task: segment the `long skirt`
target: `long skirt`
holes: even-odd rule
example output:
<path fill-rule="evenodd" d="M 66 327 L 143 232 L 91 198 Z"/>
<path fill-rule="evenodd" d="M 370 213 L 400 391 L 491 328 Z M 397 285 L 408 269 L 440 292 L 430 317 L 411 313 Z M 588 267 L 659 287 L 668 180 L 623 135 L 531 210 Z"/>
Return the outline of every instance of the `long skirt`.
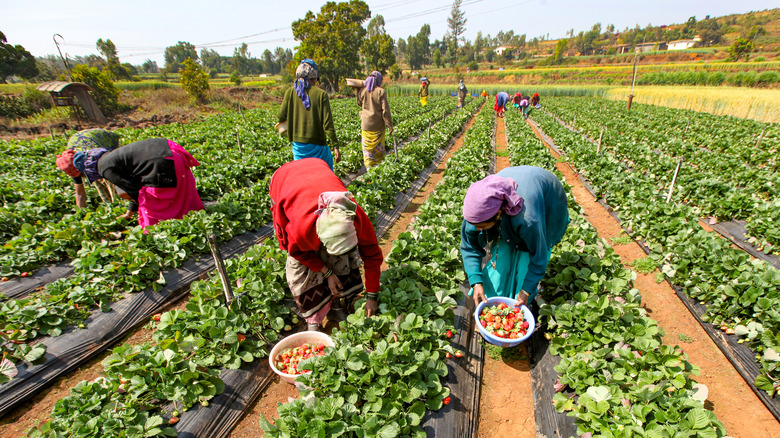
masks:
<path fill-rule="evenodd" d="M 488 253 L 490 257 L 483 261 L 484 265 L 482 271 L 483 289 L 487 298 L 498 296 L 515 299 L 521 289 L 528 271 L 530 256 L 528 252 L 521 251 L 510 245 L 498 241 L 488 247 Z M 535 298 L 537 291 L 529 291 L 529 302 Z M 469 295 L 473 295 L 473 288 L 469 291 Z"/>
<path fill-rule="evenodd" d="M 177 182 L 176 187 L 163 188 L 144 187 L 139 191 L 139 224 L 144 228 L 169 219 L 179 219 L 189 212 L 195 210 L 202 210 L 204 207 L 196 188 L 195 178 L 190 168 L 200 165 L 198 161 L 177 143 L 169 140 L 169 147 L 174 156 L 170 158 L 174 160 Z"/>
<path fill-rule="evenodd" d="M 426 106 L 428 101 L 428 96 L 421 96 L 420 99 L 421 106 Z"/>
<path fill-rule="evenodd" d="M 293 156 L 293 160 L 299 160 L 305 158 L 319 158 L 325 161 L 332 171 L 334 167 L 333 156 L 329 147 L 324 145 L 319 145 L 308 143 L 304 143 L 292 142 Z"/>
<path fill-rule="evenodd" d="M 322 273 L 313 271 L 288 254 L 286 265 L 286 278 L 294 299 L 300 311 L 307 323 L 321 324 L 330 309 L 333 302 L 333 298 L 327 282 Z M 342 255 L 336 256 L 328 254 L 323 247 L 320 251 L 320 256 L 328 267 L 337 275 L 342 284 L 341 298 L 348 304 L 364 289 L 359 268 L 362 261 L 356 248 Z"/>
<path fill-rule="evenodd" d="M 379 131 L 370 131 L 362 130 L 362 148 L 365 168 L 369 168 L 378 165 L 383 161 L 386 153 L 386 145 L 385 130 Z"/>

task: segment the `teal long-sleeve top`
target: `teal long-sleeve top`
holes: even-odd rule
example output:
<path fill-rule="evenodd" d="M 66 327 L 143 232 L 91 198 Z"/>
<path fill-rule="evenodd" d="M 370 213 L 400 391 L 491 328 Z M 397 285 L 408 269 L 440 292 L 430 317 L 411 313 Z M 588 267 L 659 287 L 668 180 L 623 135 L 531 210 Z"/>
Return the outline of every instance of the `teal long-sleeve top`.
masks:
<path fill-rule="evenodd" d="M 563 186 L 556 176 L 547 170 L 532 166 L 520 166 L 507 168 L 499 172 L 499 176 L 511 178 L 518 183 L 517 192 L 523 200 L 523 209 L 513 217 L 502 213 L 497 237 L 501 240 L 500 244 L 508 244 L 519 250 L 528 252 L 530 256 L 528 271 L 522 285 L 522 289 L 531 295 L 531 299 L 535 296 L 538 284 L 545 274 L 549 260 L 549 252 L 552 247 L 561 241 L 569 222 L 567 199 Z M 487 243 L 496 233 L 495 229 L 479 231 L 474 225 L 464 220 L 461 229 L 461 253 L 466 274 L 470 285 L 483 282 L 481 261 L 485 256 Z"/>

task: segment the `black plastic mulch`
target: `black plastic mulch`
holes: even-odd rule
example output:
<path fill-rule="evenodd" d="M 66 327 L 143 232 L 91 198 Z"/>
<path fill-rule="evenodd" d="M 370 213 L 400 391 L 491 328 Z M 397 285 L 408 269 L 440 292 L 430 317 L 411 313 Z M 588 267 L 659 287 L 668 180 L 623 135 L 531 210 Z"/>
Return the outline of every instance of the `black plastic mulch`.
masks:
<path fill-rule="evenodd" d="M 72 261 L 68 260 L 55 265 L 45 266 L 37 269 L 34 275 L 27 277 L 18 277 L 0 284 L 0 293 L 7 299 L 19 299 L 24 297 L 34 291 L 62 277 L 66 277 L 72 274 L 74 270 L 70 263 Z"/>

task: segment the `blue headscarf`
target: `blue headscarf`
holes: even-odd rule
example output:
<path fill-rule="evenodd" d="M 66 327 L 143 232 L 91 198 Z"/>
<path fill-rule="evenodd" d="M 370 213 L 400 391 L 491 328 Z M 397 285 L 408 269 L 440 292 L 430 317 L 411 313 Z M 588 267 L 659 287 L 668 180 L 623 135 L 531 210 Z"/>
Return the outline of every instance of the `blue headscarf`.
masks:
<path fill-rule="evenodd" d="M 377 86 L 381 86 L 383 79 L 383 75 L 377 71 L 373 71 L 368 76 L 365 81 L 365 86 L 367 91 L 371 92 Z"/>
<path fill-rule="evenodd" d="M 308 110 L 310 108 L 311 104 L 307 91 L 311 87 L 309 80 L 318 78 L 318 68 L 316 64 L 312 59 L 307 58 L 302 60 L 296 71 L 296 79 L 294 83 L 294 88 L 296 93 L 303 103 L 305 108 Z"/>
<path fill-rule="evenodd" d="M 94 148 L 85 153 L 81 152 L 77 153 L 74 157 L 74 166 L 79 170 L 86 175 L 90 183 L 103 178 L 98 171 L 98 161 L 102 155 L 109 151 L 105 148 Z M 76 164 L 77 158 L 82 153 L 84 157 L 80 164 Z"/>

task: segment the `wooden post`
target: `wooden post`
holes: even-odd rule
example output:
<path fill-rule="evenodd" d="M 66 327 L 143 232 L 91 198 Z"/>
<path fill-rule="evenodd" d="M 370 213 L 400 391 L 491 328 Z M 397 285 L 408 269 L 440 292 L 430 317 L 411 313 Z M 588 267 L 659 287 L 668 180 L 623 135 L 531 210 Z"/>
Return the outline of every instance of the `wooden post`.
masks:
<path fill-rule="evenodd" d="M 760 135 L 756 145 L 755 148 L 758 149 L 763 139 L 765 133 L 767 129 L 767 127 L 765 127 Z"/>
<path fill-rule="evenodd" d="M 47 127 L 49 128 L 51 138 L 54 139 L 55 137 L 54 131 L 53 130 L 51 126 Z"/>
<path fill-rule="evenodd" d="M 666 202 L 669 203 L 671 199 L 675 183 L 680 169 L 683 161 L 684 160 L 680 159 L 676 168 L 667 197 Z"/>
<path fill-rule="evenodd" d="M 430 133 L 431 123 L 433 123 L 429 121 L 429 125 L 427 130 L 428 140 L 429 142 L 431 138 L 431 131 Z"/>
<path fill-rule="evenodd" d="M 572 127 L 575 127 L 576 125 L 576 121 L 577 115 L 575 111 L 572 124 Z"/>
<path fill-rule="evenodd" d="M 630 110 L 631 108 L 634 95 L 633 94 L 636 76 L 637 70 L 638 56 L 638 52 L 636 52 L 634 61 L 632 77 L 632 83 L 631 90 L 629 96 L 627 109 Z"/>
<path fill-rule="evenodd" d="M 685 131 L 686 135 L 687 134 L 690 124 L 691 119 L 689 118 L 688 117 Z"/>
<path fill-rule="evenodd" d="M 239 130 L 237 126 L 236 127 L 236 131 L 237 143 L 240 154 L 242 152 L 240 138 Z"/>
<path fill-rule="evenodd" d="M 603 134 L 604 130 L 604 127 L 602 127 L 599 138 L 597 148 L 597 154 L 600 154 L 600 150 L 602 143 Z"/>
<path fill-rule="evenodd" d="M 223 260 L 220 252 L 215 234 L 212 233 L 207 236 L 209 246 L 215 261 L 216 268 L 221 280 L 227 305 L 229 308 L 234 298 L 234 297 L 230 283 L 225 269 Z"/>

